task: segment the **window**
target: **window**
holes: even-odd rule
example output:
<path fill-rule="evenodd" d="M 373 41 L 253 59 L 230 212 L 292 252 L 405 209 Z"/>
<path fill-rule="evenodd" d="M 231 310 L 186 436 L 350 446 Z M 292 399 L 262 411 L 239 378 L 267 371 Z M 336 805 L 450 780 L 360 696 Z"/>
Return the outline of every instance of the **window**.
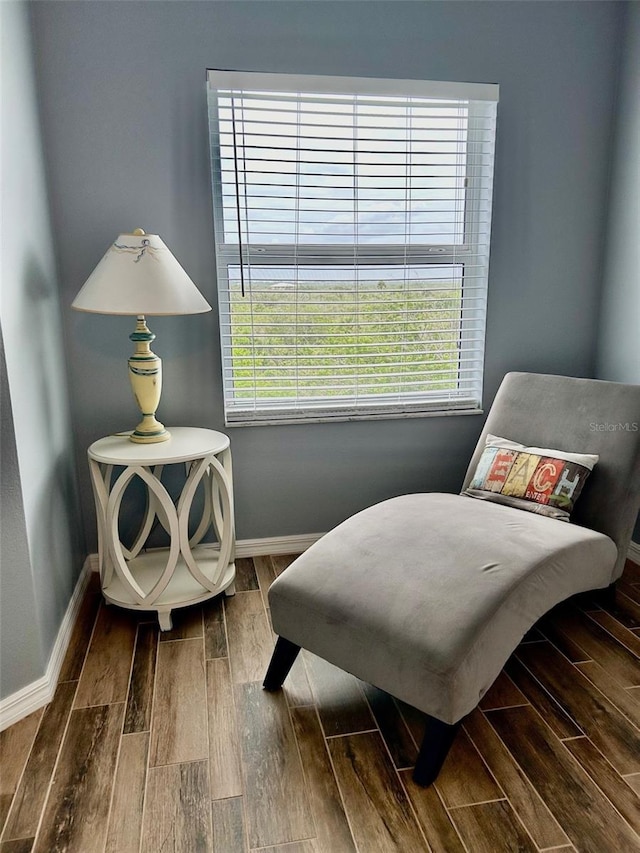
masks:
<path fill-rule="evenodd" d="M 481 405 L 496 110 L 498 86 L 490 85 L 209 71 L 208 86 L 216 248 L 226 424 L 407 416 L 417 414 L 479 411 Z"/>

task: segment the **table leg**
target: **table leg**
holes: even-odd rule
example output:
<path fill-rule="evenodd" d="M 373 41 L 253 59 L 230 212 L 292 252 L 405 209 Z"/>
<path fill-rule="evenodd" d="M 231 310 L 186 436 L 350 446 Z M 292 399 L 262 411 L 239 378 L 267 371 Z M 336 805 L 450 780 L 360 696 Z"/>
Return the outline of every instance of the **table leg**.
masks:
<path fill-rule="evenodd" d="M 168 631 L 172 629 L 172 624 L 171 609 L 166 611 L 158 611 L 158 618 L 159 626 L 161 631 Z"/>

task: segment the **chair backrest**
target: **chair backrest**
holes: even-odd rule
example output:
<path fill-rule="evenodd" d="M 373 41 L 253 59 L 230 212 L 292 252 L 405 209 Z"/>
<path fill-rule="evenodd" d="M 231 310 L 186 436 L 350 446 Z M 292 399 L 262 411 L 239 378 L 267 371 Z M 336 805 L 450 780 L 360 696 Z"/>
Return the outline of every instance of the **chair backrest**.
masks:
<path fill-rule="evenodd" d="M 485 445 L 485 437 L 489 433 L 528 445 L 568 451 L 599 454 L 599 460 L 588 479 L 571 516 L 571 521 L 608 535 L 618 547 L 618 557 L 612 579 L 618 578 L 622 572 L 640 503 L 640 386 L 605 381 L 540 374 L 510 373 L 505 376 L 495 398 L 465 477 L 463 489 L 467 488 Z"/>

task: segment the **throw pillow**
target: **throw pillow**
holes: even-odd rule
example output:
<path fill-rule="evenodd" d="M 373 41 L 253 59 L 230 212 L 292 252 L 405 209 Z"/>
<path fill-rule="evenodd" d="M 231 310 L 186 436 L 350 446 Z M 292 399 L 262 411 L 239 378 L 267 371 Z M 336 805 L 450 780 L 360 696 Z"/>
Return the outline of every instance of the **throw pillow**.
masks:
<path fill-rule="evenodd" d="M 472 497 L 493 501 L 561 520 L 568 521 L 586 480 L 598 460 L 598 455 L 568 452 L 544 448 L 529 447 L 498 436 L 487 435 L 485 448 L 479 461 L 469 486 L 463 493 Z"/>

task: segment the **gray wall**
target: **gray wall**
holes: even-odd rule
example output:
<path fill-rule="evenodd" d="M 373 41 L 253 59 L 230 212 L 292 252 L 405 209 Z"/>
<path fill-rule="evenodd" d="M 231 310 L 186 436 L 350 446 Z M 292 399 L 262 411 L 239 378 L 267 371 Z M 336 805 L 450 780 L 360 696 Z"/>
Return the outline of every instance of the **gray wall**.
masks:
<path fill-rule="evenodd" d="M 83 560 L 77 504 L 72 430 L 69 411 L 58 297 L 58 284 L 49 219 L 32 62 L 32 48 L 26 4 L 0 3 L 2 30 L 1 56 L 2 186 L 1 280 L 0 315 L 6 360 L 3 364 L 2 413 L 3 492 L 2 497 L 2 561 L 0 569 L 2 592 L 0 671 L 0 696 L 6 696 L 43 675 Z"/>
<path fill-rule="evenodd" d="M 598 378 L 640 384 L 640 2 L 628 3 L 621 67 L 610 195 L 609 213 L 599 335 L 598 355 L 596 369 Z"/>
<path fill-rule="evenodd" d="M 36 608 L 32 574 L 27 540 L 26 527 L 15 439 L 14 425 L 8 383 L 3 339 L 0 331 L 0 467 L 0 697 L 7 696 L 26 684 L 38 679 L 44 672 L 40 632 L 33 618 Z"/>
<path fill-rule="evenodd" d="M 139 226 L 160 233 L 212 304 L 216 303 L 205 89 L 206 67 L 310 73 L 495 82 L 501 86 L 486 364 L 486 408 L 506 370 L 520 369 L 588 376 L 593 374 L 613 105 L 622 5 L 614 2 L 277 2 L 54 2 L 31 3 L 54 224 L 59 257 L 84 523 L 90 549 L 95 549 L 93 509 L 84 453 L 87 445 L 103 434 L 132 426 L 137 413 L 125 378 L 131 322 L 122 318 L 73 314 L 68 306 L 114 236 Z M 324 531 L 361 507 L 404 491 L 457 489 L 482 424 L 480 417 L 459 417 L 232 429 L 238 530 L 240 538 Z M 164 360 L 165 391 L 159 416 L 166 423 L 223 428 L 218 331 L 214 314 L 153 320 L 157 350 Z"/>
<path fill-rule="evenodd" d="M 627 5 L 616 117 L 614 151 L 611 180 L 605 267 L 603 282 L 596 373 L 597 378 L 640 384 L 640 3 L 634 2 Z M 640 543 L 640 518 L 633 536 L 635 542 Z"/>

